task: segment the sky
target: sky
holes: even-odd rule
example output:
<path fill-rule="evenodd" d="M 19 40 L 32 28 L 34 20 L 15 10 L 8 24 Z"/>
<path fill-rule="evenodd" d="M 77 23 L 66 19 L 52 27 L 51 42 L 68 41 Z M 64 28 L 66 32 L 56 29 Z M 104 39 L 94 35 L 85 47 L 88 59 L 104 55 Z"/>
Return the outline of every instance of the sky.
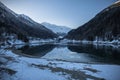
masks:
<path fill-rule="evenodd" d="M 35 21 L 40 23 L 45 22 L 51 23 L 54 24 L 63 26 L 67 26 L 71 28 L 76 28 L 84 24 L 94 17 L 94 16 L 102 10 L 110 5 L 116 1 L 118 0 L 0 0 L 3 4 L 4 4 L 9 8 L 15 12 L 19 14 L 24 14 L 28 16 L 34 20 Z"/>

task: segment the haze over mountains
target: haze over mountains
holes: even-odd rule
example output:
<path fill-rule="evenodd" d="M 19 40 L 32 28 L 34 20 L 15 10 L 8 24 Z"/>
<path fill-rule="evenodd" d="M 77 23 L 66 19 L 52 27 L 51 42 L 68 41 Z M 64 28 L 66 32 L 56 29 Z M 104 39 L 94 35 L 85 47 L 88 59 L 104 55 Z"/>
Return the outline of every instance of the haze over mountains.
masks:
<path fill-rule="evenodd" d="M 120 1 L 118 1 L 116 2 L 105 9 L 96 15 L 95 17 L 85 24 L 81 26 L 76 29 L 71 30 L 66 37 L 68 39 L 81 40 L 85 40 L 94 41 L 92 40 L 105 41 L 120 40 Z"/>

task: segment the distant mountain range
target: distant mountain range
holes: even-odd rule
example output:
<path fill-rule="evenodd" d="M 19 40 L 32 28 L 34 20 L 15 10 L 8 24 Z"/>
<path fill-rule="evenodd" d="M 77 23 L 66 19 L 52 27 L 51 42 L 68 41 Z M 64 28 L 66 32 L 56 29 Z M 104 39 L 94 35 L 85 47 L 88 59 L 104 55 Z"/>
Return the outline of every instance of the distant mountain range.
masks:
<path fill-rule="evenodd" d="M 19 38 L 17 39 L 25 40 L 23 39 L 27 39 L 27 37 L 34 37 L 44 39 L 50 39 L 58 37 L 57 34 L 52 31 L 44 26 L 32 20 L 32 19 L 25 15 L 21 14 L 17 14 L 8 8 L 3 4 L 0 2 L 0 41 L 2 40 L 3 36 L 4 33 L 4 36 L 10 36 L 17 35 L 15 36 Z"/>
<path fill-rule="evenodd" d="M 105 41 L 120 40 L 120 1 L 118 1 L 108 7 L 106 8 L 95 16 L 95 17 L 85 24 L 81 26 L 76 29 L 71 30 L 65 38 L 77 40 L 87 40 L 92 41 L 94 40 Z"/>
<path fill-rule="evenodd" d="M 57 34 L 67 34 L 71 29 L 71 28 L 64 26 L 60 26 L 53 24 L 48 23 L 46 22 L 42 22 L 44 23 L 40 23 L 43 25 Z"/>

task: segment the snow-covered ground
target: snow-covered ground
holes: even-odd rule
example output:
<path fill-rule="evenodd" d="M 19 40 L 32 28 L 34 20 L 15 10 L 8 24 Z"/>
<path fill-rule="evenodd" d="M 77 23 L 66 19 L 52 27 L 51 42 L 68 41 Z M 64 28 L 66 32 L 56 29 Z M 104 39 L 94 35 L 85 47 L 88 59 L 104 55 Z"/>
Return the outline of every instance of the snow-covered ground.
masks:
<path fill-rule="evenodd" d="M 120 78 L 119 74 L 120 72 L 120 65 L 116 65 L 102 64 L 91 64 L 81 63 L 69 62 L 57 60 L 53 60 L 37 58 L 31 58 L 25 57 L 15 54 L 10 50 L 8 50 L 0 49 L 0 80 L 105 80 L 119 80 Z"/>
<path fill-rule="evenodd" d="M 41 43 L 48 43 L 52 42 L 52 43 L 56 41 L 53 39 L 37 39 L 39 40 L 35 39 L 33 40 L 29 40 L 30 45 L 31 44 L 33 44 L 38 43 L 36 44 Z"/>
<path fill-rule="evenodd" d="M 64 39 L 63 41 L 62 39 L 60 43 L 63 43 L 61 44 L 66 43 L 80 43 L 87 44 L 100 45 L 107 45 L 116 46 L 114 45 L 119 46 L 120 46 L 120 41 L 116 40 L 110 41 L 95 41 L 97 40 L 93 41 L 83 40 L 74 40 Z"/>

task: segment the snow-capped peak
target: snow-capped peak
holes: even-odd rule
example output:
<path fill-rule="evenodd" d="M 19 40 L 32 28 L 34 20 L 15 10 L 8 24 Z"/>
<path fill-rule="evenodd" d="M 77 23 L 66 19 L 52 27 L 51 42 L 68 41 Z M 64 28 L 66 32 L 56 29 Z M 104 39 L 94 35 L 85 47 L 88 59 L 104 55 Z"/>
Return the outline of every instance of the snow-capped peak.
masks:
<path fill-rule="evenodd" d="M 42 22 L 44 23 L 40 23 L 49 29 L 56 33 L 66 33 L 70 31 L 71 29 L 68 27 L 64 26 L 60 26 L 53 24 L 48 23 L 46 22 Z"/>

